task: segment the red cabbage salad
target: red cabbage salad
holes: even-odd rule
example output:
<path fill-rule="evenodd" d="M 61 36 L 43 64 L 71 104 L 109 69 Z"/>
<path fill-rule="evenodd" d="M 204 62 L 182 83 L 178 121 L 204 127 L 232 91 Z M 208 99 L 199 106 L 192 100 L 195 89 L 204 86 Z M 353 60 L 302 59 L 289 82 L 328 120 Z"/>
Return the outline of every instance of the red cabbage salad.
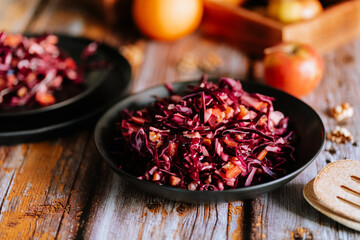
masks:
<path fill-rule="evenodd" d="M 62 90 L 62 85 L 63 81 L 69 81 L 75 84 L 83 83 L 82 74 L 75 62 L 71 57 L 67 57 L 57 46 L 58 41 L 58 37 L 54 35 L 46 35 L 35 37 L 28 37 L 18 34 L 9 34 L 5 32 L 0 32 L 0 107 L 7 106 L 23 106 L 34 102 L 41 106 L 45 106 L 57 103 L 53 92 Z"/>
<path fill-rule="evenodd" d="M 121 121 L 117 122 L 117 136 L 115 140 L 116 147 L 119 151 L 119 168 L 143 180 L 151 181 L 158 184 L 191 190 L 210 191 L 239 188 L 261 184 L 286 175 L 295 161 L 293 156 L 294 148 L 291 144 L 294 139 L 294 132 L 288 129 L 288 118 L 282 112 L 274 110 L 273 105 L 274 98 L 257 93 L 249 93 L 244 90 L 240 81 L 229 78 L 221 78 L 217 84 L 209 81 L 204 77 L 196 86 L 189 86 L 189 90 L 182 94 L 176 94 L 170 85 L 166 85 L 170 93 L 170 97 L 160 98 L 155 97 L 156 101 L 152 104 L 140 110 L 122 110 L 121 115 Z"/>

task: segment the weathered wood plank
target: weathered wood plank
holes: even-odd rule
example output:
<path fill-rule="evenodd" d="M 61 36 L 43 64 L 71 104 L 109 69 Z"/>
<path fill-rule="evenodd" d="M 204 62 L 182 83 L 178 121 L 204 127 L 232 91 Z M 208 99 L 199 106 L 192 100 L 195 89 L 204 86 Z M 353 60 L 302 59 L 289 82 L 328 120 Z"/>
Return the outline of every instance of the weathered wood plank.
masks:
<path fill-rule="evenodd" d="M 254 212 L 253 219 L 255 226 L 251 235 L 251 239 L 296 239 L 297 236 L 300 239 L 355 239 L 360 238 L 360 234 L 341 225 L 321 214 L 311 207 L 305 200 L 302 195 L 302 190 L 306 183 L 316 176 L 319 171 L 329 162 L 345 158 L 360 159 L 360 147 L 354 145 L 350 143 L 346 144 L 339 144 L 328 141 L 326 141 L 324 149 L 316 160 L 301 174 L 294 180 L 283 188 L 263 196 L 255 199 L 252 204 Z M 355 116 L 344 124 L 352 133 L 357 142 L 360 137 L 360 130 L 357 125 L 360 119 L 359 111 L 358 107 L 360 103 L 359 94 L 360 90 L 359 86 L 360 62 L 359 51 L 360 53 L 360 41 L 358 40 L 350 44 L 324 56 L 325 70 L 325 75 L 321 84 L 314 92 L 302 99 L 315 109 L 319 114 L 325 125 L 326 131 L 330 131 L 337 125 L 336 121 L 329 116 L 328 111 L 329 108 L 346 101 L 350 102 L 355 108 Z M 256 218 L 261 218 L 260 227 L 256 227 L 257 222 Z M 334 148 L 336 152 L 327 151 Z"/>
<path fill-rule="evenodd" d="M 214 77 L 229 76 L 240 79 L 245 78 L 248 72 L 249 62 L 247 58 L 239 51 L 227 45 L 209 40 L 196 33 L 172 43 L 167 43 L 155 41 L 147 41 L 144 60 L 139 74 L 134 80 L 132 92 L 137 92 L 147 88 L 168 82 L 173 82 L 195 80 L 200 79 L 204 71 L 197 70 L 193 71 L 180 71 L 178 67 L 180 62 L 188 57 L 198 60 L 204 60 L 212 54 L 219 58 L 222 63 L 212 69 L 214 71 L 206 71 L 209 77 Z M 189 66 L 190 68 L 195 66 Z"/>
<path fill-rule="evenodd" d="M 1 211 L 4 201 L 14 177 L 17 170 L 23 163 L 28 149 L 28 145 L 24 145 L 20 146 L 6 146 L 0 147 L 0 201 L 1 199 L 0 207 L 0 211 Z"/>
<path fill-rule="evenodd" d="M 94 143 L 88 135 L 87 137 L 88 142 L 83 150 L 84 154 L 80 161 L 78 170 L 74 179 L 74 183 L 69 194 L 69 198 L 65 208 L 66 210 L 63 214 L 56 238 L 59 239 L 74 239 L 82 235 L 82 228 L 87 218 L 89 211 L 91 211 L 90 204 L 94 195 L 94 191 L 95 187 L 98 183 L 99 175 L 103 162 L 98 158 Z"/>
<path fill-rule="evenodd" d="M 339 145 L 327 142 L 324 150 L 314 163 L 293 181 L 283 188 L 250 201 L 215 204 L 184 204 L 154 197 L 134 190 L 104 164 L 97 154 L 88 131 L 47 142 L 7 147 L 0 147 L 0 199 L 3 200 L 0 218 L 0 237 L 46 238 L 71 239 L 75 238 L 96 239 L 274 239 L 296 239 L 300 236 L 317 239 L 353 239 L 360 238 L 359 234 L 340 225 L 322 215 L 308 205 L 302 196 L 302 188 L 326 164 L 326 160 L 333 161 L 342 157 L 359 158 L 360 148 L 350 145 Z M 182 81 L 199 78 L 202 72 L 181 72 L 178 68 L 179 62 L 188 54 L 202 59 L 209 53 L 213 53 L 220 57 L 223 63 L 219 69 L 209 73 L 210 77 L 227 76 L 242 78 L 248 76 L 249 62 L 243 54 L 231 47 L 205 39 L 198 32 L 173 43 L 167 43 L 145 40 L 141 46 L 144 57 L 133 80 L 133 93 L 166 82 Z M 85 36 L 96 39 L 101 39 L 115 46 L 120 46 L 124 43 L 122 35 L 114 32 L 95 14 L 70 1 L 50 0 L 36 18 L 30 17 L 36 8 L 27 8 L 26 14 L 20 12 L 24 17 L 13 22 L 9 21 L 6 26 L 13 31 L 22 31 L 27 26 L 27 30 L 34 32 L 52 31 Z M 347 100 L 355 106 L 360 103 L 357 79 L 360 72 L 360 58 L 353 53 L 360 53 L 360 40 L 325 56 L 326 68 L 326 75 L 320 87 L 303 99 L 319 112 L 328 130 L 335 126 L 335 122 L 326 115 L 327 107 Z M 357 111 L 355 117 L 347 123 L 357 140 L 360 135 L 360 129 L 355 127 L 360 117 Z M 41 1 L 19 1 L 24 6 L 34 6 Z M 331 154 L 326 149 L 334 148 L 337 153 Z M 34 19 L 29 25 L 26 19 Z"/>
<path fill-rule="evenodd" d="M 124 194 L 125 183 L 106 166 L 103 164 L 97 187 L 96 188 L 93 201 L 91 205 L 91 211 L 85 224 L 82 233 L 86 239 L 91 239 L 114 238 L 121 236 L 125 239 L 130 238 L 135 238 L 140 231 L 141 227 L 141 220 L 144 216 L 142 211 L 147 210 L 138 205 L 139 199 L 144 199 L 144 195 L 140 193 L 136 192 L 132 195 L 132 198 Z M 116 227 L 111 227 L 115 224 L 116 222 Z"/>
<path fill-rule="evenodd" d="M 0 29 L 3 30 L 18 33 L 20 33 L 24 31 L 36 12 L 39 6 L 42 2 L 42 0 L 1 0 L 0 17 Z"/>
<path fill-rule="evenodd" d="M 244 223 L 246 220 L 244 216 L 245 215 L 244 202 L 240 201 L 236 202 L 229 203 L 228 208 L 227 230 L 227 239 L 231 239 L 233 240 L 237 239 L 242 240 L 243 238 L 245 229 L 244 228 Z"/>
<path fill-rule="evenodd" d="M 104 182 L 99 182 L 99 188 L 96 195 L 92 209 L 95 210 L 86 225 L 83 236 L 87 239 L 102 239 L 106 238 L 127 239 L 131 238 L 146 239 L 242 239 L 243 233 L 243 215 L 242 202 L 234 202 L 230 204 L 225 203 L 219 204 L 191 204 L 169 201 L 144 194 L 132 189 L 132 187 L 123 182 L 121 178 L 111 173 Z M 118 223 L 118 227 L 113 227 L 114 223 Z"/>
<path fill-rule="evenodd" d="M 199 204 L 188 204 L 170 201 L 145 194 L 132 189 L 132 187 L 125 183 L 117 175 L 103 171 L 106 176 L 102 176 L 93 202 L 92 212 L 86 224 L 83 235 L 87 239 L 149 239 L 222 239 L 226 238 L 227 224 L 227 208 L 228 204 L 211 204 L 207 205 Z M 113 227 L 115 223 L 117 227 Z"/>
<path fill-rule="evenodd" d="M 69 137 L 62 140 L 53 141 L 30 144 L 26 158 L 21 166 L 17 168 L 14 177 L 3 204 L 0 219 L 0 237 L 6 239 L 13 239 L 17 237 L 24 239 L 46 237 L 55 237 L 57 233 L 62 216 L 68 210 L 66 207 L 68 200 L 78 168 L 82 158 L 84 147 L 89 137 L 85 134 L 78 134 L 78 136 Z"/>
<path fill-rule="evenodd" d="M 29 25 L 27 29 L 29 32 L 38 33 L 42 33 L 46 32 L 53 33 L 61 33 L 76 36 L 88 37 L 88 38 L 105 42 L 115 46 L 119 46 L 120 39 L 117 34 L 113 34 L 111 27 L 107 24 L 102 16 L 102 9 L 98 9 L 98 11 L 94 11 L 92 8 L 88 8 L 86 4 L 82 1 L 72 1 L 54 0 L 49 2 L 47 6 L 42 13 L 37 15 Z"/>

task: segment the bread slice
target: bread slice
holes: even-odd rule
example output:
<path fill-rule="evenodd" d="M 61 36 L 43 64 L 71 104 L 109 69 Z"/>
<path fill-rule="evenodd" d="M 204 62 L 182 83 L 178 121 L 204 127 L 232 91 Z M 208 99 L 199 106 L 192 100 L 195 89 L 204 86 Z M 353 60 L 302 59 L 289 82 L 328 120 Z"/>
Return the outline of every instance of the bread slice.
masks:
<path fill-rule="evenodd" d="M 324 205 L 333 211 L 343 216 L 355 221 L 360 222 L 360 160 L 339 160 L 327 165 L 327 166 L 322 169 L 315 179 L 314 184 L 314 191 L 316 195 L 323 204 Z"/>

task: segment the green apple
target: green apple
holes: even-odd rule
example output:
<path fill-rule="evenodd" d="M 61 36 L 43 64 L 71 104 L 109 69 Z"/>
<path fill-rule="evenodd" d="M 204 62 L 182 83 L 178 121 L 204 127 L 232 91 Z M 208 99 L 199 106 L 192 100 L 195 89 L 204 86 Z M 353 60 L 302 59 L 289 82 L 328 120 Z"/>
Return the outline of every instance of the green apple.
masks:
<path fill-rule="evenodd" d="M 284 23 L 291 23 L 307 19 L 311 19 L 321 13 L 323 10 L 321 3 L 317 0 L 269 0 L 267 8 L 267 14 L 271 17 L 280 21 Z"/>

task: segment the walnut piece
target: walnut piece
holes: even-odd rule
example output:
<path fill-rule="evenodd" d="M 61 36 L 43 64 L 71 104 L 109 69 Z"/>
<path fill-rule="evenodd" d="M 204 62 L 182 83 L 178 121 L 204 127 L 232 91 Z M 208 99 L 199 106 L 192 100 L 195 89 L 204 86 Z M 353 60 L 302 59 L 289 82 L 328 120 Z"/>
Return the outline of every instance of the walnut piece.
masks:
<path fill-rule="evenodd" d="M 223 63 L 222 59 L 217 54 L 213 53 L 209 53 L 206 57 L 201 60 L 200 64 L 200 68 L 203 69 L 204 72 L 211 72 L 219 68 Z"/>
<path fill-rule="evenodd" d="M 187 55 L 183 57 L 178 64 L 178 71 L 181 72 L 186 73 L 195 72 L 199 70 L 199 59 L 196 57 L 191 55 Z"/>
<path fill-rule="evenodd" d="M 332 117 L 334 117 L 337 121 L 341 121 L 352 117 L 354 113 L 354 109 L 353 108 L 348 102 L 345 102 L 340 105 L 338 105 L 331 109 L 330 113 Z"/>
<path fill-rule="evenodd" d="M 326 136 L 327 140 L 338 143 L 349 143 L 347 142 L 353 143 L 354 141 L 353 137 L 350 131 L 347 129 L 346 128 L 337 126 L 334 130 L 328 133 L 327 134 Z"/>
<path fill-rule="evenodd" d="M 144 53 L 143 44 L 140 40 L 138 43 L 125 45 L 123 46 L 119 49 L 121 53 L 129 62 L 132 66 L 137 66 L 141 65 L 144 59 Z"/>
<path fill-rule="evenodd" d="M 213 72 L 217 70 L 223 63 L 223 61 L 221 57 L 215 53 L 210 53 L 205 56 L 206 57 L 201 57 L 190 55 L 186 55 L 181 59 L 180 60 L 177 67 L 179 72 L 188 73 L 196 72 L 200 71 L 205 72 Z"/>

